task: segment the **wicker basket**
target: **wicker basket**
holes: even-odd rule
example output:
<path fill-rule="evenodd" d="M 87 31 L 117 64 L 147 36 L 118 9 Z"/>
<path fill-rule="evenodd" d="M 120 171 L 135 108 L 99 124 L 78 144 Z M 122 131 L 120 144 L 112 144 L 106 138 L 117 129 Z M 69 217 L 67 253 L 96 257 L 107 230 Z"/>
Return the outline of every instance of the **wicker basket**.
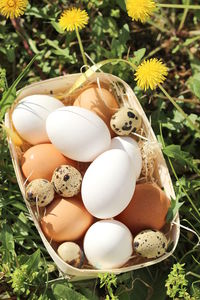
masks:
<path fill-rule="evenodd" d="M 177 215 L 174 220 L 176 224 L 169 226 L 168 235 L 173 245 L 172 249 L 159 258 L 151 260 L 144 260 L 143 262 L 135 260 L 131 260 L 123 267 L 117 269 L 107 270 L 98 270 L 90 268 L 81 268 L 83 269 L 76 268 L 66 263 L 59 257 L 54 249 L 44 235 L 40 227 L 40 225 L 34 212 L 25 197 L 25 184 L 24 186 L 25 179 L 21 171 L 19 160 L 19 150 L 8 137 L 8 143 L 16 176 L 22 195 L 39 234 L 47 250 L 54 261 L 58 268 L 64 275 L 72 280 L 82 280 L 97 277 L 99 273 L 111 272 L 117 274 L 149 266 L 163 261 L 173 253 L 177 245 L 180 233 L 179 224 L 179 216 Z M 110 74 L 100 73 L 95 73 L 90 78 L 90 82 L 95 82 L 98 78 L 102 84 L 108 84 L 112 83 L 119 86 L 123 91 L 120 101 L 124 106 L 133 107 L 139 112 L 142 118 L 144 135 L 147 136 L 150 141 L 158 144 L 157 140 L 148 120 L 140 104 L 132 90 L 126 83 L 119 78 Z M 32 84 L 22 89 L 18 94 L 15 104 L 21 99 L 29 95 L 36 94 L 58 95 L 65 91 L 70 89 L 74 83 L 80 76 L 80 74 L 72 74 L 47 80 Z M 159 146 L 155 148 L 156 150 L 156 157 L 154 175 L 155 179 L 159 186 L 163 188 L 169 198 L 175 197 L 174 191 L 170 176 L 163 156 Z M 11 115 L 13 107 L 6 113 L 5 120 L 5 125 L 10 128 L 12 128 Z"/>

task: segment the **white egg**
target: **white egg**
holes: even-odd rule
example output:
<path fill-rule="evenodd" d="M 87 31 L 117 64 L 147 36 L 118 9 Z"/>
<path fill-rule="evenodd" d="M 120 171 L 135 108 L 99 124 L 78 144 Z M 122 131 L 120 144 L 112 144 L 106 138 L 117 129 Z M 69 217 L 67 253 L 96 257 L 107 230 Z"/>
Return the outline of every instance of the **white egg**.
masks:
<path fill-rule="evenodd" d="M 111 139 L 110 133 L 105 123 L 94 113 L 86 109 L 78 107 L 72 106 L 65 106 L 65 107 L 58 109 L 50 114 L 47 119 L 46 123 L 46 127 L 49 138 L 54 146 L 63 154 L 71 159 L 83 162 L 88 162 L 92 161 L 100 154 L 106 150 L 110 147 Z"/>
<path fill-rule="evenodd" d="M 111 149 L 121 149 L 127 152 L 127 153 L 131 159 L 132 162 L 135 170 L 136 176 L 136 181 L 139 177 L 141 172 L 142 166 L 142 158 L 141 154 L 140 149 L 137 142 L 132 138 L 130 137 L 116 137 L 111 140 Z"/>
<path fill-rule="evenodd" d="M 107 269 L 118 268 L 125 264 L 129 260 L 131 256 L 133 251 L 132 242 L 132 236 L 130 230 L 122 223 L 118 221 L 114 220 L 101 220 L 92 225 L 88 230 L 85 235 L 83 244 L 85 255 L 88 259 L 89 263 L 98 269 Z"/>
<path fill-rule="evenodd" d="M 101 219 L 114 217 L 124 210 L 128 205 L 133 195 L 135 188 L 135 183 L 136 181 L 134 169 L 131 163 L 131 161 L 128 155 L 125 151 L 118 149 L 113 149 L 105 152 L 96 158 L 91 164 L 87 170 L 83 178 L 81 191 L 82 195 L 82 199 L 85 206 L 88 211 L 94 216 Z"/>
<path fill-rule="evenodd" d="M 62 102 L 51 96 L 47 95 L 32 95 L 24 98 L 18 103 L 13 112 L 12 117 L 12 121 L 17 131 L 22 138 L 26 141 L 33 145 L 49 142 L 48 136 L 46 132 L 46 120 L 49 114 L 50 113 L 58 108 L 64 106 Z"/>

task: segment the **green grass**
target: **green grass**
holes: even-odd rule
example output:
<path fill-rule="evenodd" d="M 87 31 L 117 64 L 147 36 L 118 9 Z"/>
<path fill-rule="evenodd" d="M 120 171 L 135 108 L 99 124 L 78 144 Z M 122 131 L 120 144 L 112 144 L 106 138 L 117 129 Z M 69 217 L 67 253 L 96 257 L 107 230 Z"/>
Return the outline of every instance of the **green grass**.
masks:
<path fill-rule="evenodd" d="M 120 0 L 64 1 L 35 0 L 29 5 L 24 16 L 15 23 L 0 17 L 0 94 L 0 110 L 2 119 L 6 109 L 15 98 L 15 90 L 38 80 L 55 77 L 63 74 L 79 72 L 82 65 L 82 60 L 75 32 L 63 34 L 57 26 L 58 16 L 67 3 L 73 3 L 87 10 L 90 18 L 88 26 L 80 32 L 84 48 L 88 55 L 96 62 L 106 59 L 119 58 L 128 58 L 137 65 L 145 57 L 160 57 L 169 67 L 169 74 L 163 86 L 198 127 L 200 123 L 200 51 L 199 47 L 200 33 L 200 12 L 179 10 L 163 8 L 158 12 L 144 25 L 131 21 L 126 12 L 124 1 Z M 43 245 L 25 206 L 17 184 L 4 134 L 1 129 L 0 156 L 0 299 L 90 299 L 151 300 L 178 299 L 200 299 L 200 253 L 197 236 L 192 232 L 182 229 L 179 243 L 174 255 L 157 265 L 136 271 L 114 276 L 106 274 L 98 279 L 84 282 L 69 283 L 66 279 L 58 279 L 59 273 Z M 183 203 L 179 210 L 182 225 L 190 228 L 200 235 L 200 160 L 199 155 L 200 135 L 182 116 L 159 90 L 143 92 L 136 86 L 132 72 L 125 64 L 106 65 L 102 70 L 115 74 L 131 85 L 149 118 L 151 115 L 152 127 L 159 140 L 163 145 L 163 152 L 169 167 L 176 195 L 175 209 L 179 203 Z M 36 53 L 36 60 L 27 70 L 25 75 L 12 90 L 8 89 L 25 68 Z M 169 3 L 180 4 L 181 1 L 174 0 Z M 195 0 L 189 4 L 199 4 Z M 28 48 L 24 47 L 27 42 Z"/>

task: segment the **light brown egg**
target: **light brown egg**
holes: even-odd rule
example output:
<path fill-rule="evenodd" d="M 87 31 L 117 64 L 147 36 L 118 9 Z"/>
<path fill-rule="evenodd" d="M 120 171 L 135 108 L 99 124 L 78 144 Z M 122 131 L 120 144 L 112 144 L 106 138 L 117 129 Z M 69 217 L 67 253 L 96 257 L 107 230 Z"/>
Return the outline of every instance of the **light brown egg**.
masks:
<path fill-rule="evenodd" d="M 94 219 L 85 208 L 79 196 L 74 196 L 76 197 L 66 199 L 60 198 L 54 199 L 52 203 L 47 207 L 45 216 L 41 219 L 41 227 L 46 237 L 55 241 L 60 242 L 69 241 L 73 241 L 77 240 L 83 236 L 86 231 L 91 225 Z"/>
<path fill-rule="evenodd" d="M 85 108 L 94 112 L 105 122 L 109 129 L 112 137 L 113 136 L 115 135 L 110 126 L 110 121 L 111 117 L 116 111 L 119 107 L 118 103 L 114 97 L 108 90 L 103 87 L 101 88 L 101 92 L 97 85 L 94 84 L 87 89 L 82 92 L 75 101 L 73 105 L 78 106 Z"/>
<path fill-rule="evenodd" d="M 28 178 L 28 181 L 32 181 L 32 180 L 40 178 L 49 180 L 50 182 L 53 173 L 55 169 L 61 165 L 68 164 L 68 165 L 72 165 L 73 167 L 77 167 L 77 163 L 70 159 L 64 156 L 51 144 L 40 144 L 32 147 L 27 150 L 24 154 L 22 158 L 21 164 L 22 166 L 22 171 L 25 177 Z"/>
<path fill-rule="evenodd" d="M 143 230 L 148 229 L 154 229 L 159 230 L 165 225 L 166 221 L 166 217 L 168 210 L 170 206 L 170 201 L 166 195 L 159 187 L 157 184 L 146 183 L 144 184 L 137 184 L 135 190 L 134 194 L 131 201 L 125 210 L 117 216 L 115 218 L 123 223 L 130 229 L 133 234 L 136 234 Z"/>

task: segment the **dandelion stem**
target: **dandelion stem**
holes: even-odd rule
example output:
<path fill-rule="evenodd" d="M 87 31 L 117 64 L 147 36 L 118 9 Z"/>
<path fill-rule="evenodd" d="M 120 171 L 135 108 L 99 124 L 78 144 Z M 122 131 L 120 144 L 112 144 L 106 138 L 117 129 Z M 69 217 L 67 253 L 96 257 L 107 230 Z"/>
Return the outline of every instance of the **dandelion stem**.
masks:
<path fill-rule="evenodd" d="M 158 7 L 169 8 L 185 9 L 187 9 L 199 10 L 200 9 L 200 5 L 190 5 L 184 4 L 186 5 L 178 4 L 164 4 L 156 3 L 156 4 Z"/>
<path fill-rule="evenodd" d="M 170 101 L 175 107 L 182 115 L 195 130 L 199 133 L 200 133 L 200 128 L 194 123 L 192 121 L 189 117 L 183 110 L 176 102 L 167 92 L 159 83 L 158 85 L 159 87 L 164 94 Z"/>
<path fill-rule="evenodd" d="M 83 60 L 85 66 L 86 65 L 87 67 L 87 60 L 85 55 L 83 46 L 79 32 L 77 26 L 75 29 L 79 45 Z"/>

